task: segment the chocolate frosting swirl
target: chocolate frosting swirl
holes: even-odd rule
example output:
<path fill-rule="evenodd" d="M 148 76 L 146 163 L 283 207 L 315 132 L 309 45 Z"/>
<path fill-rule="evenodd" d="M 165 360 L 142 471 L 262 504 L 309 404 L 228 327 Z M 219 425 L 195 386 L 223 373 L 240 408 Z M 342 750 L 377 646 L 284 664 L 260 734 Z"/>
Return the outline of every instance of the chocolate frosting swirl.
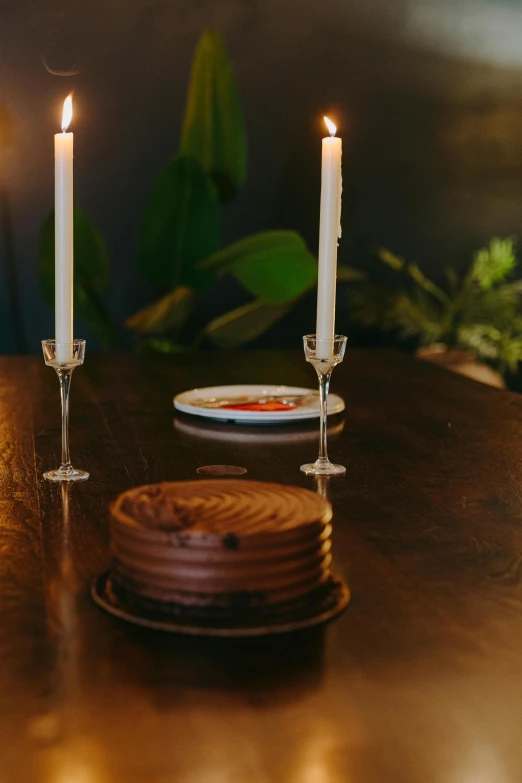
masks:
<path fill-rule="evenodd" d="M 322 497 L 311 491 L 291 486 L 244 480 L 225 480 L 221 479 L 154 484 L 136 488 L 121 495 L 113 509 L 113 514 L 140 528 L 170 531 L 184 531 L 222 534 L 231 533 L 244 536 L 265 532 L 287 530 L 315 522 L 327 522 L 331 517 L 331 506 Z"/>

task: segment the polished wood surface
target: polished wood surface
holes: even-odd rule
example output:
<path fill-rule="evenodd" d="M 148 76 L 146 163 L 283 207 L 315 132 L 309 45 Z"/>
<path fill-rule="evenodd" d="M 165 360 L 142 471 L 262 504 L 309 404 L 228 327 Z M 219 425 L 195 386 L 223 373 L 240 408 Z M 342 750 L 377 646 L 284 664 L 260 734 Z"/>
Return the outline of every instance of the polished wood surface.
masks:
<path fill-rule="evenodd" d="M 318 487 L 333 501 L 336 568 L 350 583 L 353 601 L 342 617 L 324 629 L 264 640 L 201 640 L 165 635 L 125 625 L 100 611 L 88 596 L 89 583 L 109 562 L 107 507 L 119 492 L 144 482 L 196 478 L 198 466 L 227 463 L 247 468 L 247 477 L 314 487 L 314 479 L 300 475 L 299 464 L 316 457 L 316 424 L 260 428 L 214 423 L 174 414 L 171 396 L 182 389 L 225 382 L 280 383 L 315 386 L 315 375 L 300 353 L 201 354 L 188 359 L 89 358 L 73 377 L 71 435 L 73 464 L 92 472 L 89 482 L 60 488 L 41 479 L 42 470 L 58 465 L 60 444 L 58 379 L 39 357 L 0 359 L 0 778 L 3 783 L 374 783 L 521 783 L 522 767 L 522 397 L 495 390 L 397 354 L 350 351 L 334 373 L 332 389 L 344 396 L 348 410 L 330 423 L 330 457 L 348 466 L 347 477 L 336 477 Z"/>

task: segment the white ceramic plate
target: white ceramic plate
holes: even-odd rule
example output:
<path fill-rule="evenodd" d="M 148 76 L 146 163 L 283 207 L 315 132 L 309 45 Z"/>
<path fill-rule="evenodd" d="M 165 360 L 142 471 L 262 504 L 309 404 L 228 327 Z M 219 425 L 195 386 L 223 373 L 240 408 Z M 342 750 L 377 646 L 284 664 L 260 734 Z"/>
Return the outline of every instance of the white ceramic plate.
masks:
<path fill-rule="evenodd" d="M 178 394 L 174 399 L 175 408 L 185 413 L 213 419 L 262 424 L 305 420 L 319 417 L 320 412 L 318 391 L 301 387 L 264 385 L 231 385 L 195 389 Z M 286 400 L 295 404 L 294 408 L 281 411 L 262 411 L 242 410 L 218 407 L 207 407 L 221 400 L 225 400 L 232 404 L 239 404 L 246 400 L 266 401 L 275 397 L 281 401 Z M 346 407 L 342 398 L 330 392 L 328 404 L 328 415 L 341 413 Z"/>

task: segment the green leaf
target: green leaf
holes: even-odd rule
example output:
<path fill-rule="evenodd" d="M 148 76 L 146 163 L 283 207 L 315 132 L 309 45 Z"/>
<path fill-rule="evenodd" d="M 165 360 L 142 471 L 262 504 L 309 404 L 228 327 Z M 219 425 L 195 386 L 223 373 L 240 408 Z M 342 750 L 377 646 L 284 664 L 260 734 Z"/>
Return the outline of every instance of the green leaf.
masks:
<path fill-rule="evenodd" d="M 195 159 L 177 156 L 169 162 L 161 174 L 154 187 L 146 210 L 139 244 L 138 265 L 145 278 L 168 289 L 184 285 L 200 290 L 210 283 L 212 277 L 197 266 L 198 262 L 215 252 L 219 245 L 219 203 L 216 188 Z"/>
<path fill-rule="evenodd" d="M 413 263 L 409 264 L 401 257 L 395 255 L 387 249 L 379 249 L 378 254 L 382 262 L 395 271 L 407 274 L 416 285 L 428 293 L 436 297 L 443 305 L 449 303 L 449 298 L 443 290 L 426 277 L 417 264 Z"/>
<path fill-rule="evenodd" d="M 503 373 L 508 370 L 512 373 L 517 372 L 519 363 L 522 361 L 522 337 L 515 338 L 511 336 L 509 339 L 505 339 L 502 345 L 500 353 L 500 368 Z"/>
<path fill-rule="evenodd" d="M 189 85 L 181 138 L 180 153 L 198 160 L 202 168 L 213 178 L 222 201 L 230 201 L 246 179 L 246 133 L 241 106 L 232 67 L 218 33 L 208 29 L 202 35 L 195 51 Z"/>
<path fill-rule="evenodd" d="M 290 231 L 275 231 L 256 234 L 246 238 L 214 254 L 200 265 L 206 269 L 211 269 L 221 274 L 230 273 L 251 293 L 259 299 L 270 304 L 280 304 L 293 300 L 313 285 L 317 278 L 317 261 L 307 249 L 304 241 L 297 233 Z"/>
<path fill-rule="evenodd" d="M 515 328 L 503 332 L 488 324 L 479 324 L 461 327 L 458 334 L 459 344 L 473 351 L 477 357 L 494 365 L 503 375 L 508 370 L 513 373 L 517 371 L 519 363 L 522 359 L 522 336 L 520 328 L 522 324 L 514 324 Z"/>
<path fill-rule="evenodd" d="M 391 290 L 364 282 L 348 288 L 345 293 L 348 304 L 350 319 L 355 323 L 366 328 L 377 327 L 383 328 L 386 321 L 387 315 L 394 297 L 394 293 Z"/>
<path fill-rule="evenodd" d="M 366 275 L 362 272 L 352 267 L 347 266 L 338 264 L 337 269 L 337 277 L 338 281 L 343 282 L 358 281 L 366 279 Z"/>
<path fill-rule="evenodd" d="M 179 286 L 168 294 L 127 319 L 126 324 L 133 330 L 142 334 L 160 334 L 168 331 L 181 329 L 192 312 L 196 296 L 193 290 L 185 286 Z"/>
<path fill-rule="evenodd" d="M 449 302 L 449 297 L 442 289 L 426 277 L 417 264 L 408 264 L 406 267 L 406 271 L 415 283 L 427 293 L 432 295 L 445 305 Z"/>
<path fill-rule="evenodd" d="M 476 252 L 473 259 L 473 264 L 470 272 L 469 279 L 475 281 L 484 290 L 490 289 L 494 284 L 503 280 L 516 268 L 517 264 L 515 251 L 516 241 L 514 238 L 499 239 L 499 238 L 491 239 L 489 247 L 483 248 Z"/>
<path fill-rule="evenodd" d="M 261 335 L 278 321 L 290 310 L 292 303 L 273 305 L 258 301 L 253 301 L 211 321 L 205 328 L 205 334 L 217 345 L 224 348 L 231 348 L 246 344 Z"/>
<path fill-rule="evenodd" d="M 494 360 L 498 358 L 499 354 L 499 348 L 502 336 L 499 330 L 488 324 L 479 324 L 463 326 L 458 330 L 458 344 L 473 351 L 478 357 L 488 360 Z"/>
<path fill-rule="evenodd" d="M 74 211 L 74 298 L 75 312 L 85 321 L 100 340 L 104 347 L 121 345 L 121 336 L 118 329 L 106 311 L 102 298 L 107 288 L 110 270 L 108 255 L 104 242 L 85 212 L 77 208 Z M 52 211 L 41 228 L 39 243 L 39 275 L 43 296 L 50 308 L 54 310 L 55 242 L 54 213 Z"/>
<path fill-rule="evenodd" d="M 401 271 L 405 268 L 406 264 L 405 260 L 401 257 L 397 256 L 390 251 L 384 248 L 380 248 L 378 252 L 379 257 L 383 263 L 384 263 L 395 271 Z"/>
<path fill-rule="evenodd" d="M 389 331 L 398 331 L 403 338 L 418 336 L 423 344 L 428 344 L 439 341 L 443 331 L 441 321 L 440 307 L 433 304 L 423 291 L 417 291 L 412 295 L 404 293 L 396 293 L 385 288 L 364 283 L 353 287 L 347 293 L 351 320 L 364 327 L 376 327 Z"/>
<path fill-rule="evenodd" d="M 158 353 L 168 355 L 181 354 L 187 351 L 186 347 L 166 338 L 147 338 L 140 341 L 137 345 L 137 351 L 140 353 Z"/>
<path fill-rule="evenodd" d="M 460 281 L 459 276 L 455 270 L 451 267 L 447 267 L 445 270 L 445 274 L 451 297 L 456 296 L 460 285 Z"/>
<path fill-rule="evenodd" d="M 463 305 L 461 316 L 461 322 L 466 325 L 483 324 L 490 324 L 502 329 L 509 329 L 520 308 L 521 300 L 521 294 L 518 289 L 519 285 L 518 280 L 516 285 L 508 284 L 484 291 L 475 289 L 473 294 L 467 297 Z"/>
<path fill-rule="evenodd" d="M 384 327 L 390 329 L 398 329 L 401 336 L 405 338 L 419 336 L 422 343 L 427 345 L 440 341 L 443 335 L 443 328 L 441 322 L 440 313 L 423 291 L 417 291 L 414 296 L 402 293 L 394 297 L 385 318 Z"/>

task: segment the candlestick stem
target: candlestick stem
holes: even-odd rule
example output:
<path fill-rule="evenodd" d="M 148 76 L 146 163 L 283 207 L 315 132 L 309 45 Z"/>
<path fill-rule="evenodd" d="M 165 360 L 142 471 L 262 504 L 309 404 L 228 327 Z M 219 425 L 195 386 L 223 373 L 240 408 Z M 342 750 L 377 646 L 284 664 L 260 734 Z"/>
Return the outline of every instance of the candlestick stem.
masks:
<path fill-rule="evenodd" d="M 54 368 L 58 376 L 60 386 L 61 408 L 61 464 L 58 469 L 45 472 L 43 477 L 52 481 L 75 481 L 89 479 L 89 472 L 75 469 L 70 462 L 69 435 L 69 407 L 70 389 L 72 374 L 75 368 L 83 363 L 85 350 L 85 340 L 75 340 L 71 343 L 65 344 L 57 343 L 53 340 L 44 340 L 42 344 L 45 362 L 49 366 Z M 70 357 L 67 361 L 61 361 L 61 356 Z"/>
<path fill-rule="evenodd" d="M 320 427 L 319 450 L 318 462 L 328 463 L 327 444 L 327 409 L 329 388 L 332 369 L 324 373 L 317 369 L 317 374 L 319 383 L 320 403 L 321 414 L 320 415 Z"/>
<path fill-rule="evenodd" d="M 329 461 L 327 450 L 327 432 L 328 398 L 331 375 L 334 367 L 343 361 L 347 338 L 340 335 L 334 335 L 331 354 L 329 358 L 321 358 L 323 354 L 320 348 L 321 342 L 315 335 L 308 335 L 303 338 L 306 360 L 312 364 L 316 370 L 319 384 L 320 406 L 319 453 L 317 460 L 313 463 L 309 463 L 301 466 L 301 471 L 308 475 L 327 475 L 344 474 L 347 469 L 343 466 L 334 464 Z"/>
<path fill-rule="evenodd" d="M 69 400 L 70 386 L 73 369 L 68 369 L 64 370 L 58 369 L 56 370 L 59 379 L 61 396 L 62 422 L 62 454 L 60 471 L 70 471 L 72 467 L 70 460 L 69 441 Z"/>

